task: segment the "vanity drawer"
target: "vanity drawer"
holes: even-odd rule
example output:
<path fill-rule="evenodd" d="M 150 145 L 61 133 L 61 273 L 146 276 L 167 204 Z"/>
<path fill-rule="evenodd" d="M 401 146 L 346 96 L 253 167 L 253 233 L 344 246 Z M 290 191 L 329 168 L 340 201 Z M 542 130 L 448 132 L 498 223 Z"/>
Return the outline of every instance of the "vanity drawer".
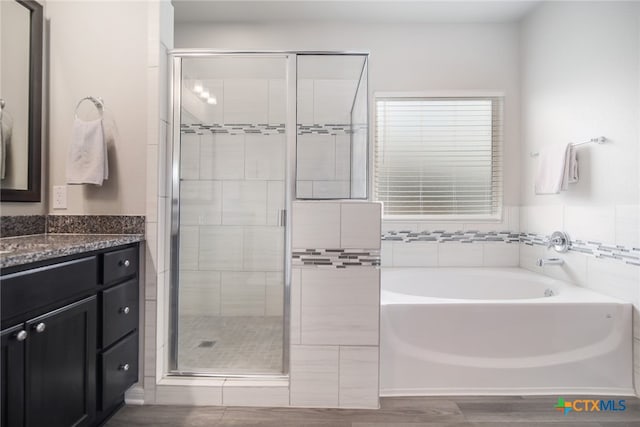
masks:
<path fill-rule="evenodd" d="M 95 292 L 98 276 L 98 265 L 96 256 L 92 256 L 57 264 L 10 274 L 1 277 L 0 309 L 2 314 L 2 319 L 9 319 L 22 314 L 31 313 L 39 308 L 50 307 L 57 302 L 62 302 L 74 297 L 80 297 Z"/>
<path fill-rule="evenodd" d="M 103 291 L 102 306 L 102 348 L 106 348 L 123 336 L 137 328 L 138 322 L 138 309 L 139 299 L 137 278 L 126 282 Z"/>
<path fill-rule="evenodd" d="M 104 256 L 103 283 L 104 285 L 108 285 L 119 280 L 133 276 L 138 272 L 138 248 L 136 247 L 130 248 L 106 253 Z"/>
<path fill-rule="evenodd" d="M 100 358 L 101 374 L 101 409 L 107 408 L 115 401 L 120 398 L 125 391 L 138 380 L 138 336 L 137 332 L 132 334 L 118 343 L 113 347 L 102 354 Z"/>

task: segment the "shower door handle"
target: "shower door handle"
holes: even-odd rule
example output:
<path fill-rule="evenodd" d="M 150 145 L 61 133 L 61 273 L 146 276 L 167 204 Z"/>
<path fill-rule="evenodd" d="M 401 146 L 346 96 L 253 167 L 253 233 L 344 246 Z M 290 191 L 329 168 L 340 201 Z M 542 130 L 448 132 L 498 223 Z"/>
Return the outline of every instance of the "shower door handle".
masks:
<path fill-rule="evenodd" d="M 287 211 L 285 209 L 281 209 L 280 211 L 279 209 L 278 222 L 278 226 L 282 227 L 286 226 L 287 215 L 286 214 Z"/>

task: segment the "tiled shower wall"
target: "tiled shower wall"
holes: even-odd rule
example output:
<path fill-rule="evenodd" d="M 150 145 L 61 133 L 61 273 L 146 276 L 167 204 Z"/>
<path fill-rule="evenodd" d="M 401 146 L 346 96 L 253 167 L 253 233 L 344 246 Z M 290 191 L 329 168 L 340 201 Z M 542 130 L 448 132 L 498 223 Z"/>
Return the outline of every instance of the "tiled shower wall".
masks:
<path fill-rule="evenodd" d="M 379 332 L 380 277 L 378 268 L 372 265 L 355 265 L 342 268 L 335 265 L 299 265 L 294 265 L 291 292 L 291 357 L 290 402 L 291 406 L 370 408 L 378 408 Z M 305 249 L 356 251 L 369 254 L 368 258 L 374 257 L 380 247 L 380 204 L 363 202 L 295 202 L 293 209 L 293 252 L 299 252 Z"/>
<path fill-rule="evenodd" d="M 351 160 L 351 108 L 354 102 L 358 80 L 322 79 L 299 79 L 298 84 L 298 98 L 297 115 L 298 128 L 297 151 L 297 198 L 349 198 L 350 192 Z"/>
<path fill-rule="evenodd" d="M 182 134 L 180 245 L 180 276 L 181 284 L 180 313 L 190 315 L 217 315 L 230 316 L 282 315 L 283 299 L 283 270 L 284 229 L 278 225 L 280 211 L 284 206 L 284 156 L 285 134 L 216 134 L 205 130 L 200 133 Z"/>
<path fill-rule="evenodd" d="M 192 79 L 185 78 L 181 132 L 180 243 L 180 313 L 184 315 L 261 316 L 283 316 L 283 271 L 284 229 L 279 224 L 280 212 L 284 207 L 285 151 L 285 79 L 240 78 L 210 79 L 199 75 L 199 80 L 217 99 L 216 105 L 208 104 L 191 91 Z M 207 72 L 214 73 L 219 71 L 214 65 Z M 280 66 L 284 75 L 283 62 L 272 63 Z"/>

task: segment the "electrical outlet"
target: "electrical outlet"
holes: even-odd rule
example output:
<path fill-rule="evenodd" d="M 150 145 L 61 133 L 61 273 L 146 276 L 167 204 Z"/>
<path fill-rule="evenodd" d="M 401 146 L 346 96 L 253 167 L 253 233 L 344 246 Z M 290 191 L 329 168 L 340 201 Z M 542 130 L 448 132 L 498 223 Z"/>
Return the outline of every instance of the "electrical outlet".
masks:
<path fill-rule="evenodd" d="M 53 186 L 53 209 L 67 209 L 67 188 L 65 184 L 61 186 Z"/>

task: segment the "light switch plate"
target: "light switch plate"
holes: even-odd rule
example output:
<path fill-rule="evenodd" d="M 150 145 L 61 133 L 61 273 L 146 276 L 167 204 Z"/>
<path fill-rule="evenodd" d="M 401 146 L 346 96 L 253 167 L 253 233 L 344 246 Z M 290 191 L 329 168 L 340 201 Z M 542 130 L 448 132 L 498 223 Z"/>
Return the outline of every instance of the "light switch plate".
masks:
<path fill-rule="evenodd" d="M 65 184 L 61 186 L 53 186 L 53 209 L 67 209 L 67 188 Z"/>

